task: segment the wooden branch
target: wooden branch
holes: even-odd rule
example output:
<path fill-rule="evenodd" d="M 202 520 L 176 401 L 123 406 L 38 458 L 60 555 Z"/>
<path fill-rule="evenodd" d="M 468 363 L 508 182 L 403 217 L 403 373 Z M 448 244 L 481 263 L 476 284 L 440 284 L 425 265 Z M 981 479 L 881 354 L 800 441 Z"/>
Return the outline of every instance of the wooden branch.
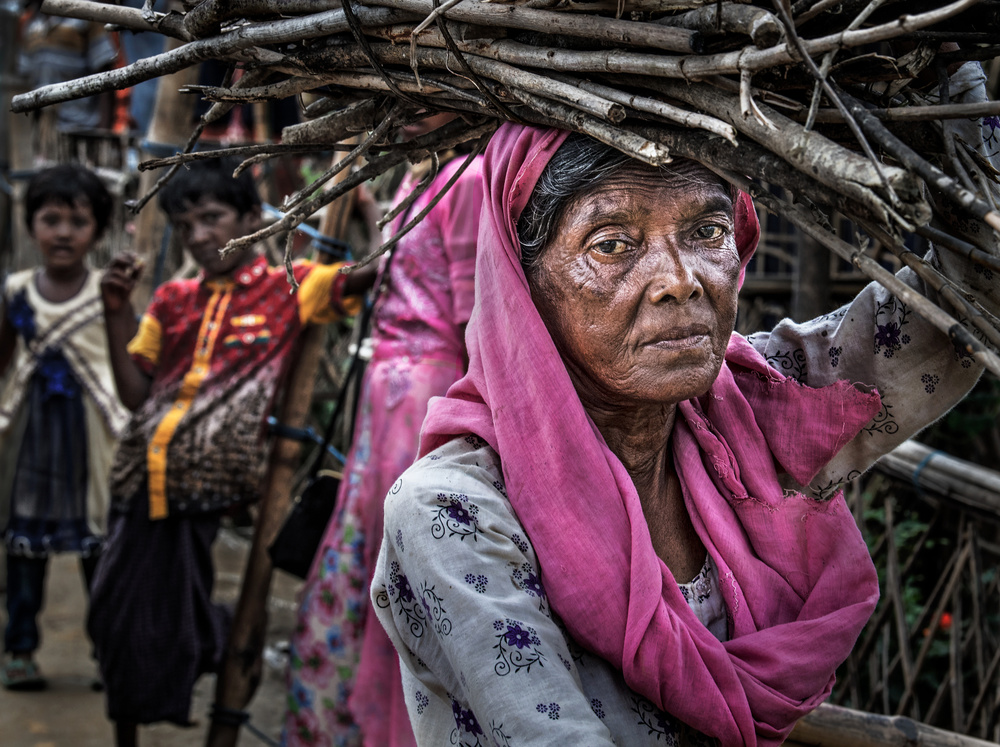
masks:
<path fill-rule="evenodd" d="M 950 280 L 924 259 L 905 247 L 900 239 L 892 236 L 878 225 L 869 225 L 862 221 L 861 224 L 865 231 L 878 240 L 885 246 L 919 277 L 924 283 L 947 301 L 955 311 L 968 317 L 971 324 L 982 333 L 995 350 L 1000 350 L 1000 333 L 992 321 L 985 316 L 984 310 L 968 300 L 970 293 L 956 283 Z"/>
<path fill-rule="evenodd" d="M 667 149 L 653 140 L 649 139 L 630 131 L 612 126 L 594 119 L 581 112 L 572 110 L 563 104 L 518 90 L 512 90 L 514 96 L 549 119 L 564 123 L 572 128 L 652 166 L 659 166 L 670 162 L 671 157 Z"/>
<path fill-rule="evenodd" d="M 440 128 L 432 133 L 415 139 L 398 150 L 390 151 L 377 159 L 373 159 L 334 187 L 304 202 L 294 211 L 287 214 L 278 221 L 251 234 L 230 241 L 222 251 L 223 255 L 254 244 L 278 233 L 292 229 L 317 210 L 363 183 L 407 160 L 413 159 L 421 160 L 431 152 L 436 152 L 482 136 L 485 132 L 492 132 L 496 126 L 495 122 L 470 128 L 463 122 L 457 122 Z"/>
<path fill-rule="evenodd" d="M 230 87 L 199 85 L 191 85 L 179 90 L 184 93 L 196 93 L 206 100 L 216 102 L 230 102 L 243 103 L 282 99 L 299 94 L 330 83 L 325 76 L 318 77 L 296 76 L 272 84 L 249 87 L 234 86 Z"/>
<path fill-rule="evenodd" d="M 816 132 L 809 132 L 777 111 L 762 104 L 758 106 L 774 127 L 769 127 L 754 118 L 740 116 L 739 98 L 725 93 L 705 84 L 685 84 L 675 81 L 646 81 L 646 85 L 727 121 L 740 131 L 784 158 L 799 170 L 820 182 L 860 202 L 870 201 L 870 190 L 881 185 L 879 175 L 867 159 L 829 140 Z M 925 223 L 931 216 L 921 197 L 919 182 L 903 169 L 884 167 L 884 175 L 898 195 L 907 202 L 909 217 L 914 223 Z"/>
<path fill-rule="evenodd" d="M 823 704 L 796 724 L 789 738 L 789 745 L 808 745 L 814 747 L 988 747 L 991 743 L 928 726 L 904 717 L 892 717 L 862 712 L 827 704 Z"/>
<path fill-rule="evenodd" d="M 138 213 L 170 180 L 176 173 L 180 166 L 179 164 L 170 167 L 167 172 L 162 175 L 148 192 L 136 201 L 128 203 L 128 206 L 133 213 Z M 189 153 L 197 143 L 206 125 L 204 118 L 194 129 L 191 135 L 183 148 L 182 153 Z"/>
<path fill-rule="evenodd" d="M 184 28 L 182 18 L 175 14 L 154 14 L 154 20 L 150 21 L 143 14 L 142 10 L 124 6 L 118 6 L 92 0 L 44 0 L 40 8 L 42 12 L 55 16 L 61 16 L 105 24 L 112 24 L 134 31 L 156 32 L 185 41 L 190 41 L 191 37 Z"/>
<path fill-rule="evenodd" d="M 665 16 L 654 22 L 660 24 L 695 30 L 707 36 L 722 32 L 748 35 L 759 49 L 771 48 L 781 42 L 783 31 L 780 23 L 771 12 L 755 6 L 730 2 L 721 2 L 708 5 L 680 14 Z"/>
<path fill-rule="evenodd" d="M 340 160 L 334 164 L 314 181 L 300 190 L 286 197 L 281 207 L 282 212 L 286 212 L 296 209 L 306 198 L 360 158 L 364 157 L 371 147 L 385 137 L 393 125 L 398 112 L 398 104 L 367 137 Z"/>
<path fill-rule="evenodd" d="M 274 19 L 277 10 L 283 16 L 314 13 L 341 8 L 341 0 L 281 0 L 280 5 L 276 5 L 272 0 L 202 0 L 184 16 L 184 26 L 191 38 L 202 38 L 218 34 L 225 22 L 240 19 L 255 20 Z"/>
<path fill-rule="evenodd" d="M 298 124 L 285 127 L 282 131 L 282 142 L 287 145 L 320 145 L 342 141 L 351 135 L 361 131 L 376 118 L 380 103 L 373 99 L 367 99 L 322 117 Z"/>
<path fill-rule="evenodd" d="M 736 132 L 733 127 L 719 119 L 676 107 L 656 99 L 625 93 L 607 85 L 571 78 L 567 76 L 562 79 L 581 89 L 640 112 L 650 113 L 669 122 L 714 133 L 736 145 Z"/>
<path fill-rule="evenodd" d="M 934 105 L 867 109 L 869 113 L 880 120 L 890 122 L 920 122 L 980 118 L 991 116 L 1000 116 L 1000 101 L 986 101 L 964 104 Z M 840 112 L 834 109 L 819 109 L 815 119 L 816 123 L 839 123 L 844 121 Z M 800 115 L 791 115 L 795 119 L 805 119 Z"/>
<path fill-rule="evenodd" d="M 413 189 L 399 202 L 389 210 L 377 221 L 376 226 L 380 231 L 400 214 L 405 213 L 430 186 L 439 172 L 440 164 L 438 154 L 434 153 L 431 158 L 431 165 L 428 171 Z M 380 247 L 379 255 L 384 250 Z"/>
<path fill-rule="evenodd" d="M 943 193 L 947 198 L 973 216 L 983 220 L 995 230 L 1000 232 L 1000 215 L 982 200 L 967 190 L 942 171 L 925 160 L 895 136 L 874 117 L 869 114 L 861 102 L 845 94 L 845 100 L 848 104 L 851 112 L 863 129 L 898 160 L 907 167 L 922 176 L 931 187 Z"/>
<path fill-rule="evenodd" d="M 917 228 L 916 233 L 930 240 L 937 246 L 966 258 L 975 263 L 993 270 L 1000 272 L 1000 258 L 986 252 L 971 244 L 926 224 Z"/>
<path fill-rule="evenodd" d="M 507 64 L 469 54 L 465 59 L 476 74 L 492 79 L 511 89 L 517 89 L 533 95 L 557 100 L 593 116 L 615 123 L 622 121 L 626 115 L 622 106 L 572 85 L 565 84 L 534 72 L 530 72 Z M 417 61 L 422 66 L 428 66 L 443 70 L 452 70 L 458 67 L 458 61 L 452 53 L 444 49 L 418 48 Z M 372 50 L 383 64 L 410 64 L 407 51 L 395 45 L 376 43 L 371 45 Z M 358 60 L 358 50 L 346 47 L 340 52 Z"/>
<path fill-rule="evenodd" d="M 343 10 L 333 10 L 306 17 L 249 25 L 209 39 L 193 41 L 175 50 L 141 59 L 130 65 L 68 82 L 45 86 L 13 98 L 11 109 L 14 113 L 21 113 L 49 105 L 132 86 L 143 81 L 171 73 L 209 59 L 221 57 L 256 46 L 303 40 L 342 32 L 348 29 Z M 403 22 L 412 18 L 411 14 L 384 8 L 371 9 L 360 7 L 357 11 L 367 25 L 384 25 Z"/>
<path fill-rule="evenodd" d="M 698 34 L 687 29 L 666 27 L 658 24 L 624 21 L 596 16 L 582 18 L 552 11 L 506 6 L 474 0 L 467 0 L 440 12 L 442 16 L 450 20 L 482 25 L 503 27 L 603 41 L 628 46 L 638 46 L 692 54 L 701 50 Z M 435 10 L 432 0 L 370 0 L 371 4 L 399 9 L 430 16 Z"/>
<path fill-rule="evenodd" d="M 290 146 L 278 143 L 264 143 L 255 145 L 247 145 L 186 153 L 179 153 L 173 156 L 143 161 L 138 164 L 138 170 L 141 172 L 173 165 L 188 163 L 194 161 L 215 159 L 228 156 L 250 157 L 261 154 L 274 155 L 301 153 L 316 153 L 316 145 Z M 327 146 L 331 149 L 338 149 L 340 145 Z"/>

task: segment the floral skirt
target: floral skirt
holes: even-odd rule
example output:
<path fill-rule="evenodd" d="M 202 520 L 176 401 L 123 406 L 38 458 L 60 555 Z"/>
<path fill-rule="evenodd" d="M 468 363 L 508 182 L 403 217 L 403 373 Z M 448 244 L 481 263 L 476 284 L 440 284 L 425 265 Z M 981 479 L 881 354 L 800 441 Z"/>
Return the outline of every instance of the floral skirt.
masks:
<path fill-rule="evenodd" d="M 420 431 L 430 397 L 444 395 L 451 384 L 462 375 L 462 364 L 429 360 L 414 363 L 407 359 L 375 360 L 369 364 L 363 383 L 359 417 L 337 499 L 337 506 L 301 594 L 297 626 L 292 638 L 288 676 L 288 702 L 283 739 L 285 746 L 353 747 L 363 742 L 393 747 L 415 745 L 403 701 L 398 659 L 390 641 L 370 608 L 369 586 L 381 542 L 384 498 L 395 481 L 415 461 Z"/>

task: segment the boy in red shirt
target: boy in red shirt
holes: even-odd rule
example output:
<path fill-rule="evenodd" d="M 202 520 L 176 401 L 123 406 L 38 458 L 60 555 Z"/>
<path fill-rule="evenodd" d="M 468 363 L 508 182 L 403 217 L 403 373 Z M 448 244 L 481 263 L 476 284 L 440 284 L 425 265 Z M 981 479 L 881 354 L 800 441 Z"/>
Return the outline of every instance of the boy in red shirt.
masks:
<path fill-rule="evenodd" d="M 109 719 L 115 721 L 118 745 L 136 744 L 136 724 L 166 721 L 187 725 L 194 680 L 219 664 L 227 634 L 228 616 L 210 600 L 214 571 L 210 551 L 224 510 L 259 499 L 266 467 L 265 422 L 300 332 L 308 324 L 329 322 L 360 309 L 361 295 L 373 282 L 374 270 L 340 275 L 340 265 L 294 264 L 298 288 L 293 293 L 283 268 L 273 268 L 251 247 L 221 257 L 219 251 L 230 241 L 260 228 L 260 199 L 248 172 L 233 180 L 234 163 L 209 159 L 179 172 L 160 194 L 160 206 L 202 270 L 196 279 L 169 282 L 159 287 L 137 327 L 129 298 L 139 272 L 133 254 L 114 259 L 101 284 L 113 370 L 120 397 L 133 414 L 120 444 L 111 473 L 111 502 L 107 546 L 94 578 L 88 628 L 94 640 L 106 687 Z"/>

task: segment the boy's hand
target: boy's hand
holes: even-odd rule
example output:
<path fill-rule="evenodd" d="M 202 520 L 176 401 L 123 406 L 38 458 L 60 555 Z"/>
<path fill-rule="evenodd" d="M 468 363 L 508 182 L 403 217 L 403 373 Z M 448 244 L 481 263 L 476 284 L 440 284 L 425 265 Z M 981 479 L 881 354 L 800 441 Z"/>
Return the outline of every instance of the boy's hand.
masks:
<path fill-rule="evenodd" d="M 130 297 L 137 281 L 142 274 L 143 262 L 134 252 L 125 252 L 112 259 L 102 277 L 101 282 L 101 293 L 106 313 L 117 313 L 130 307 Z"/>

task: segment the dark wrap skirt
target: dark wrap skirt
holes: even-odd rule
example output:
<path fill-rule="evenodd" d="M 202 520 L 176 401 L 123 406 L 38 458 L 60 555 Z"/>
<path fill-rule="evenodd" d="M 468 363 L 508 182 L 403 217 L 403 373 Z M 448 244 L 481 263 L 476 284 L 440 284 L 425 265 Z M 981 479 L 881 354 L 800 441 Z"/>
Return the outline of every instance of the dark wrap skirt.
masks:
<path fill-rule="evenodd" d="M 87 629 L 94 643 L 106 689 L 108 717 L 114 721 L 144 723 L 167 721 L 187 726 L 193 687 L 200 674 L 218 670 L 232 617 L 228 610 L 211 601 L 214 573 L 211 548 L 219 529 L 219 514 L 176 516 L 150 521 L 148 497 L 144 491 L 126 504 L 124 513 L 110 513 L 106 546 L 93 579 Z"/>

